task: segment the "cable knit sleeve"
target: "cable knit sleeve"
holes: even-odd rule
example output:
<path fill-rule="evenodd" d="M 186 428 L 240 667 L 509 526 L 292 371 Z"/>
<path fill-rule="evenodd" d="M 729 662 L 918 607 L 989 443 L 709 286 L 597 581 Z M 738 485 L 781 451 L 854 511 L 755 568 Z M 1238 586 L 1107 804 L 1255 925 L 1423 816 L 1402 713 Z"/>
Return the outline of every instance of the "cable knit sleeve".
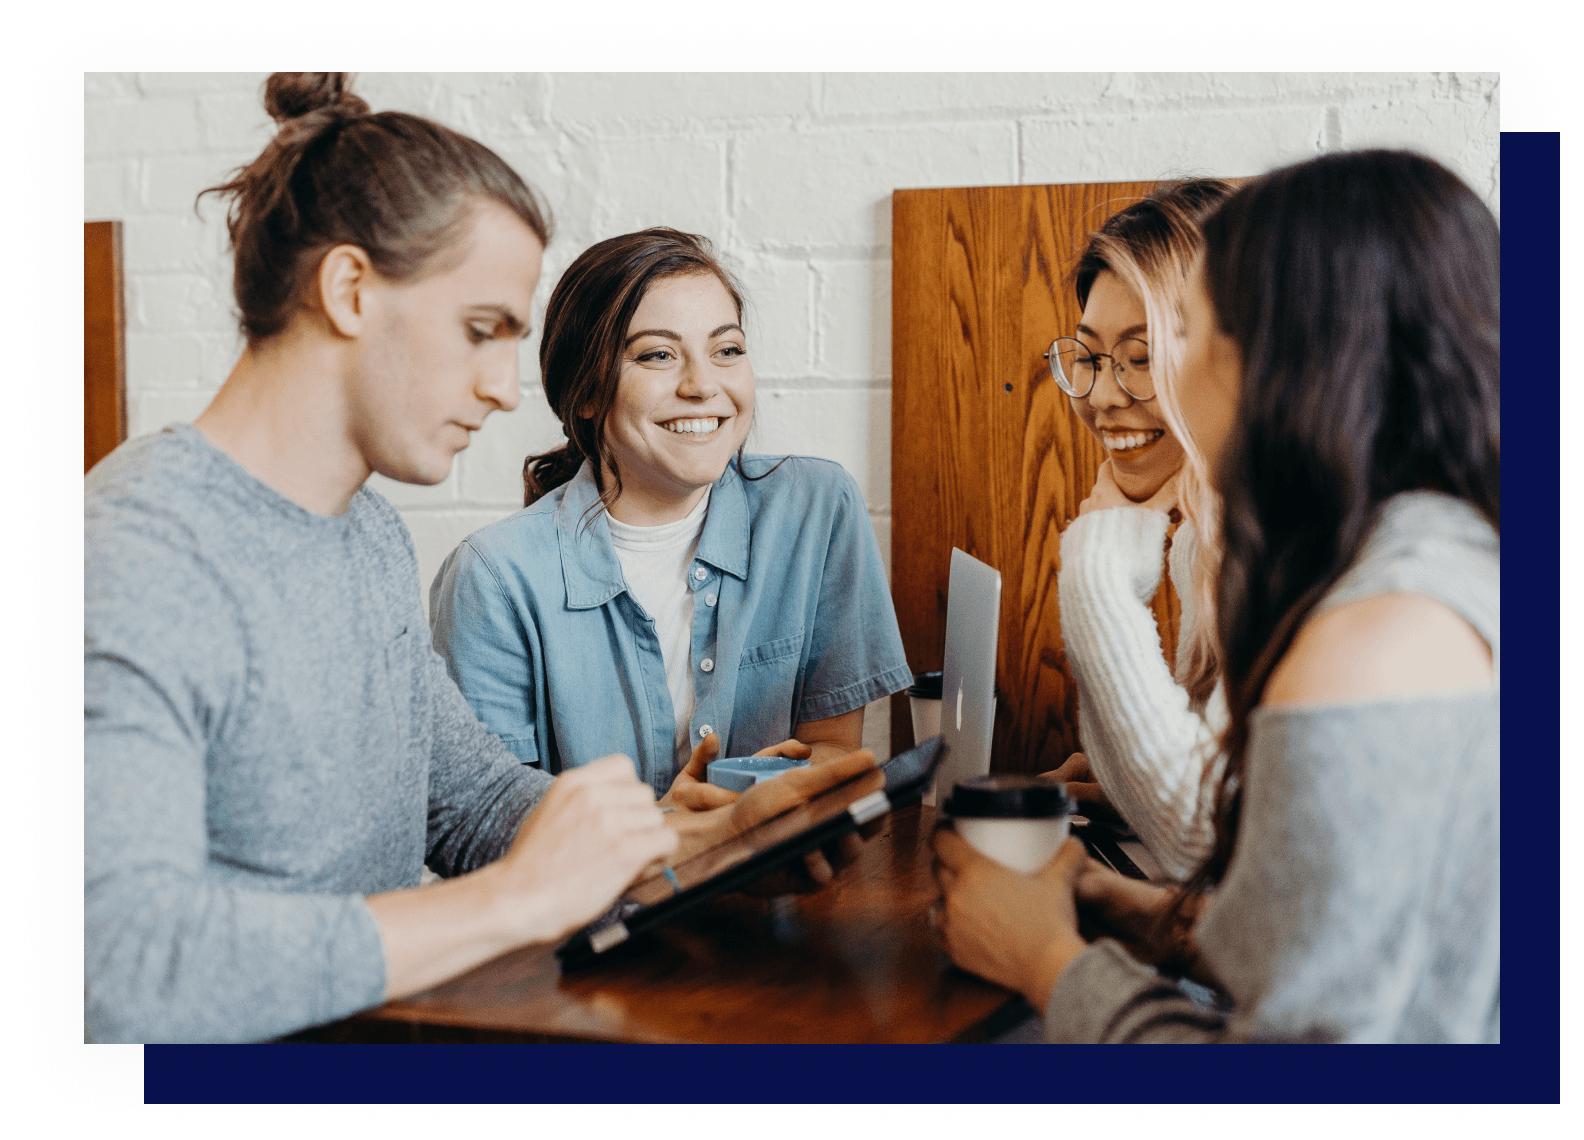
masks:
<path fill-rule="evenodd" d="M 1168 519 L 1165 513 L 1131 506 L 1092 512 L 1075 520 L 1063 534 L 1058 584 L 1062 629 L 1067 657 L 1079 685 L 1081 743 L 1102 789 L 1168 876 L 1185 879 L 1201 862 L 1213 840 L 1212 801 L 1216 772 L 1204 779 L 1206 763 L 1220 765 L 1216 728 L 1191 707 L 1187 692 L 1177 684 L 1165 660 L 1159 631 L 1149 603 L 1159 584 Z M 1218 687 L 1206 712 L 1216 722 L 1225 701 Z M 1185 604 L 1184 636 L 1192 610 Z M 1186 539 L 1189 523 L 1177 532 Z"/>

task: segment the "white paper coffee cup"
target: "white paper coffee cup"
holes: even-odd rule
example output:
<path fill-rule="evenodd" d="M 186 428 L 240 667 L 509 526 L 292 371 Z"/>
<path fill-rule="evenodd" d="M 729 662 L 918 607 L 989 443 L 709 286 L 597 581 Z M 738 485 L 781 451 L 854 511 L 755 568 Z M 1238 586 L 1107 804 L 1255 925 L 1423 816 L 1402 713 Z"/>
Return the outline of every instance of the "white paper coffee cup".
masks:
<path fill-rule="evenodd" d="M 911 718 L 915 744 L 921 743 L 940 734 L 942 685 L 942 674 L 939 670 L 914 674 L 912 684 L 907 691 L 909 697 Z"/>
<path fill-rule="evenodd" d="M 991 775 L 976 777 L 956 783 L 942 810 L 952 817 L 955 829 L 979 852 L 1021 873 L 1034 873 L 1047 865 L 1069 834 L 1070 817 L 1075 806 L 1062 785 L 1025 775 Z"/>
<path fill-rule="evenodd" d="M 1045 820 L 1021 819 L 954 818 L 956 831 L 981 853 L 1014 870 L 1026 873 L 1038 872 L 1048 864 L 1069 834 L 1069 818 L 1064 815 L 1058 818 Z"/>

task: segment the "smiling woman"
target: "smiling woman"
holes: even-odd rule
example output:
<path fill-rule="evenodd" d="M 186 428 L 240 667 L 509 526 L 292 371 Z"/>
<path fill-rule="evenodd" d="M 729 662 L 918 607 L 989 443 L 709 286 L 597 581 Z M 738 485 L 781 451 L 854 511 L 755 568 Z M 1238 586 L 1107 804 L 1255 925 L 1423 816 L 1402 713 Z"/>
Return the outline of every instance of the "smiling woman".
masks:
<path fill-rule="evenodd" d="M 446 561 L 430 590 L 434 644 L 476 712 L 524 762 L 561 772 L 618 748 L 637 758 L 642 778 L 677 802 L 707 806 L 731 795 L 700 783 L 706 757 L 774 751 L 819 762 L 860 747 L 865 704 L 903 688 L 911 681 L 866 507 L 851 477 L 837 464 L 812 458 L 744 455 L 756 394 L 740 289 L 699 237 L 660 227 L 599 242 L 569 267 L 549 302 L 540 359 L 546 394 L 566 433 L 567 445 L 524 463 L 526 510 L 471 535 Z"/>
<path fill-rule="evenodd" d="M 1177 431 L 1173 431 L 1159 395 L 1183 366 L 1174 327 L 1188 269 L 1200 244 L 1199 221 L 1233 191 L 1230 182 L 1205 179 L 1159 185 L 1150 195 L 1111 216 L 1091 238 L 1074 270 L 1074 286 L 1083 311 L 1074 337 L 1057 339 L 1050 351 L 1051 375 L 1108 453 L 1093 490 L 1062 537 L 1058 584 L 1064 646 L 1080 692 L 1079 738 L 1084 748 L 1057 771 L 1091 812 L 1117 811 L 1134 830 L 1165 874 L 1185 878 L 1200 863 L 1214 837 L 1206 773 L 1220 770 L 1215 738 L 1225 721 L 1213 652 L 1214 510 Z M 1165 563 L 1183 610 L 1176 662 L 1165 661 L 1155 618 L 1148 605 Z"/>
<path fill-rule="evenodd" d="M 715 275 L 694 275 L 660 280 L 646 294 L 634 314 L 624 347 L 616 399 L 606 419 L 605 438 L 612 460 L 628 475 L 610 508 L 612 517 L 633 525 L 655 525 L 676 521 L 699 503 L 745 439 L 751 420 L 754 398 L 754 375 L 733 296 Z"/>

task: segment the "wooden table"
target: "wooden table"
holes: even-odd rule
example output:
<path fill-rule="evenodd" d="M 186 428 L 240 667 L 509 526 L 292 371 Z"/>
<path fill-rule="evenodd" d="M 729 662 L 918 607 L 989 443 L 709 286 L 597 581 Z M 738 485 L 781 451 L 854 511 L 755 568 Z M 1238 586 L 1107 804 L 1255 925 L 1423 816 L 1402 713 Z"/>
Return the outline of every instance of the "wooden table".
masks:
<path fill-rule="evenodd" d="M 293 1037 L 294 1042 L 787 1042 L 792 1043 L 981 1041 L 996 1037 L 1029 1014 L 1019 996 L 952 968 L 927 923 L 927 908 L 936 896 L 928 843 L 932 809 L 917 806 L 899 811 L 830 886 L 811 896 L 758 899 L 736 894 L 717 899 L 614 951 L 607 962 L 563 975 L 549 945 L 509 953 L 428 991 Z"/>

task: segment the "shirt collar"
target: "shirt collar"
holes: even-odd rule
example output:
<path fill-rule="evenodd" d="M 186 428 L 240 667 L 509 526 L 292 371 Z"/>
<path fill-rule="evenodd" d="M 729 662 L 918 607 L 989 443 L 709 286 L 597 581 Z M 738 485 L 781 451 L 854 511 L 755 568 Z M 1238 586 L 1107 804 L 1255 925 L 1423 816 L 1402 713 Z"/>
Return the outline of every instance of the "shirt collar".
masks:
<path fill-rule="evenodd" d="M 729 461 L 722 476 L 712 488 L 710 504 L 701 536 L 697 557 L 719 570 L 743 580 L 747 578 L 749 563 L 749 516 L 746 492 L 734 461 Z"/>
<path fill-rule="evenodd" d="M 556 510 L 556 526 L 568 607 L 575 610 L 596 608 L 627 589 L 626 583 L 612 545 L 605 512 L 599 505 L 599 489 L 595 482 L 591 463 L 586 459 L 566 486 Z"/>
<path fill-rule="evenodd" d="M 587 458 L 566 486 L 556 510 L 556 526 L 568 608 L 577 610 L 596 608 L 627 589 L 610 537 L 606 512 L 597 506 L 600 494 Z M 713 487 L 697 554 L 699 560 L 745 581 L 749 563 L 749 525 L 747 495 L 734 463 L 728 463 L 726 471 Z"/>

